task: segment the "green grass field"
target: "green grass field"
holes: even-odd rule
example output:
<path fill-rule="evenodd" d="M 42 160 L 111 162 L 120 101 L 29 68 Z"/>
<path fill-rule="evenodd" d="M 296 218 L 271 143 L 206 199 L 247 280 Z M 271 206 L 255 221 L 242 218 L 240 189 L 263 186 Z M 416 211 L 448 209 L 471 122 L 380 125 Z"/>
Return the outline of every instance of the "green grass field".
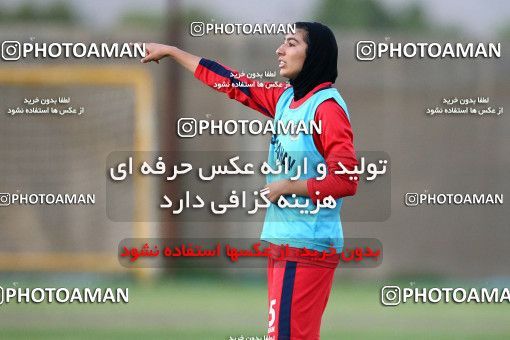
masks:
<path fill-rule="evenodd" d="M 234 280 L 222 278 L 188 278 L 177 280 L 162 280 L 150 285 L 139 285 L 127 280 L 97 283 L 97 280 L 80 280 L 80 286 L 129 287 L 129 303 L 116 305 L 108 304 L 8 304 L 0 306 L 0 339 L 132 339 L 147 338 L 170 339 L 227 339 L 231 336 L 257 336 L 262 337 L 267 326 L 266 288 L 260 279 L 246 280 Z M 380 304 L 379 290 L 385 283 L 366 283 L 344 282 L 338 277 L 333 288 L 323 322 L 321 339 L 463 339 L 510 339 L 510 309 L 508 304 L 407 304 L 394 307 L 385 307 Z M 25 285 L 21 282 L 20 286 L 56 286 L 53 280 Z M 73 283 L 64 285 L 73 288 Z"/>

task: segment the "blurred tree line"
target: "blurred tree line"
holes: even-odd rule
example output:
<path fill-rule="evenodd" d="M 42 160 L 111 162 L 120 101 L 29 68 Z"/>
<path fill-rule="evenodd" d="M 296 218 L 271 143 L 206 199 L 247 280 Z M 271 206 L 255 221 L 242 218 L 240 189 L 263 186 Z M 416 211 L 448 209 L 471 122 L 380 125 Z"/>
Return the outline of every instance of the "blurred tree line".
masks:
<path fill-rule="evenodd" d="M 57 1 L 43 6 L 38 6 L 31 2 L 25 2 L 13 8 L 0 8 L 0 23 L 34 23 L 49 22 L 65 24 L 72 24 L 78 20 L 70 5 L 62 1 Z"/>
<path fill-rule="evenodd" d="M 317 11 L 317 20 L 325 23 L 334 27 L 346 29 L 392 29 L 412 31 L 420 31 L 427 30 L 429 26 L 425 18 L 424 11 L 420 4 L 415 2 L 411 2 L 398 11 L 392 11 L 380 1 L 372 0 L 323 0 Z"/>
<path fill-rule="evenodd" d="M 173 11 L 172 8 L 164 12 L 144 11 L 129 11 L 123 14 L 123 15 L 120 19 L 119 25 L 126 27 L 134 27 L 158 29 L 163 28 L 169 23 L 175 21 L 188 24 L 195 21 L 208 22 L 213 15 L 203 10 L 192 7 L 193 8 L 185 8 L 179 7 L 177 11 Z"/>

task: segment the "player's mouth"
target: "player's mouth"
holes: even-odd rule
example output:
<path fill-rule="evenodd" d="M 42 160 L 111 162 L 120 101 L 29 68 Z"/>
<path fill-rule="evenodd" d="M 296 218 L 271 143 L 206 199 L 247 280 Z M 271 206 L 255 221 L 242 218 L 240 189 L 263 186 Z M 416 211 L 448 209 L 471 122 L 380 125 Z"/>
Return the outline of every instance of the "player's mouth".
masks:
<path fill-rule="evenodd" d="M 287 63 L 282 60 L 279 60 L 279 66 L 278 64 L 279 68 L 283 68 L 286 64 Z"/>

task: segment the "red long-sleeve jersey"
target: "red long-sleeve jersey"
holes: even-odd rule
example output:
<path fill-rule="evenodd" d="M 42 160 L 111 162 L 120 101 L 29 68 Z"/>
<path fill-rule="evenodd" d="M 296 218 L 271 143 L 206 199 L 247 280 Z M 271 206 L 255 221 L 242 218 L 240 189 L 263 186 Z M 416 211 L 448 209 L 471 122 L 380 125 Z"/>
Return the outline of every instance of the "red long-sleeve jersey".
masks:
<path fill-rule="evenodd" d="M 320 153 L 324 158 L 326 162 L 328 173 L 324 179 L 320 180 L 313 178 L 307 180 L 308 194 L 316 205 L 317 198 L 321 200 L 330 195 L 336 199 L 342 197 L 354 195 L 357 188 L 357 181 L 349 179 L 347 174 L 338 176 L 334 171 L 340 169 L 338 162 L 342 163 L 346 169 L 353 170 L 357 163 L 353 142 L 353 135 L 349 119 L 340 105 L 333 99 L 328 99 L 320 104 L 316 110 L 314 119 L 316 123 L 322 122 L 322 130 L 320 134 L 313 132 L 314 143 Z M 276 105 L 281 95 L 290 85 L 284 87 L 258 86 L 249 86 L 254 80 L 244 77 L 238 77 L 238 72 L 214 61 L 202 58 L 194 74 L 196 78 L 215 90 L 226 93 L 229 98 L 234 99 L 270 118 L 275 118 Z M 332 82 L 325 82 L 317 86 L 304 97 L 297 101 L 292 100 L 290 108 L 297 108 L 317 91 L 325 87 L 331 86 Z M 219 87 L 214 85 L 222 83 L 231 84 L 242 86 L 225 86 Z M 319 195 L 314 194 L 318 191 Z"/>

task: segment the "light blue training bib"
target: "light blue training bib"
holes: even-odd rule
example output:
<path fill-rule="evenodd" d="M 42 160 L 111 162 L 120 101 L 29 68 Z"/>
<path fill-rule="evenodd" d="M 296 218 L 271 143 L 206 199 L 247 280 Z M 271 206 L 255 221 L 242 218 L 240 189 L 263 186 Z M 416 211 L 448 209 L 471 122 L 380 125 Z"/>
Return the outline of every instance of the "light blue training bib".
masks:
<path fill-rule="evenodd" d="M 278 245 L 285 244 L 294 247 L 313 249 L 322 251 L 332 247 L 336 248 L 337 252 L 341 252 L 343 247 L 343 234 L 340 213 L 343 200 L 337 198 L 335 208 L 322 208 L 315 214 L 308 213 L 317 209 L 309 197 L 285 195 L 286 199 L 293 204 L 297 198 L 298 204 L 304 204 L 308 198 L 310 204 L 304 208 L 280 208 L 275 201 L 267 208 L 261 239 Z M 269 174 L 265 177 L 267 183 L 298 176 L 298 164 L 303 169 L 305 156 L 307 165 L 307 172 L 305 176 L 301 170 L 300 180 L 316 177 L 320 175 L 317 171 L 317 164 L 321 163 L 325 164 L 325 160 L 315 146 L 312 134 L 300 133 L 294 136 L 290 134 L 272 135 L 267 162 L 273 169 L 277 169 L 279 164 L 285 169 L 285 162 L 289 170 L 287 174 Z M 340 94 L 335 88 L 327 88 L 318 91 L 296 109 L 289 108 L 293 95 L 293 88 L 291 87 L 282 94 L 277 103 L 274 123 L 277 127 L 278 121 L 282 121 L 285 126 L 290 120 L 296 125 L 301 121 L 310 127 L 310 121 L 313 121 L 317 107 L 326 100 L 332 98 L 341 106 L 349 118 L 347 106 Z"/>

